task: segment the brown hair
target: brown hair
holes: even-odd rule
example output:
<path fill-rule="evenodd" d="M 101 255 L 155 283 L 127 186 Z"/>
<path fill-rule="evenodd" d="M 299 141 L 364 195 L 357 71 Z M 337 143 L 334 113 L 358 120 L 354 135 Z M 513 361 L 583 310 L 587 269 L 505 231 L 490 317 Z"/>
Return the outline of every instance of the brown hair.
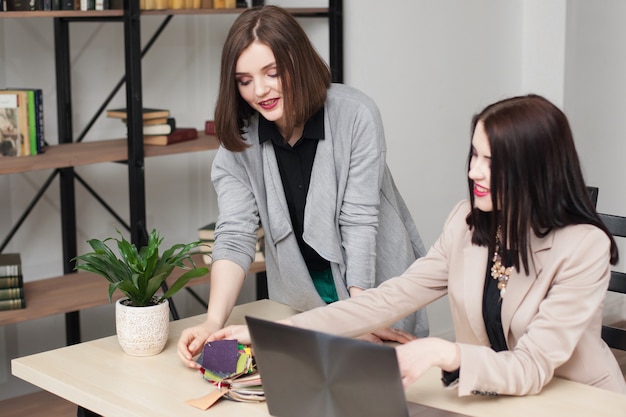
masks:
<path fill-rule="evenodd" d="M 520 261 L 528 275 L 528 248 L 530 228 L 540 238 L 554 229 L 574 224 L 591 224 L 603 230 L 611 241 L 611 264 L 617 263 L 619 257 L 615 240 L 600 219 L 591 200 L 584 181 L 570 126 L 565 114 L 547 99 L 537 95 L 528 95 L 505 99 L 488 106 L 472 119 L 472 134 L 479 120 L 483 123 L 491 151 L 491 196 L 493 207 L 499 209 L 487 213 L 474 208 L 467 217 L 467 224 L 474 228 L 472 239 L 473 243 L 493 248 L 498 224 L 502 227 L 502 242 L 509 242 L 509 249 L 518 255 L 512 259 L 516 269 L 520 270 Z M 474 207 L 473 181 L 468 177 L 470 199 Z M 472 154 L 470 149 L 468 169 Z"/>
<path fill-rule="evenodd" d="M 222 51 L 220 83 L 215 112 L 215 123 L 216 133 L 222 145 L 230 151 L 237 152 L 245 150 L 249 145 L 243 138 L 249 119 L 256 112 L 240 97 L 235 76 L 236 64 L 242 52 L 255 41 L 265 43 L 274 54 L 282 88 L 287 129 L 285 133 L 288 138 L 295 127 L 304 123 L 324 105 L 328 88 L 331 82 L 331 75 L 328 66 L 316 51 L 302 28 L 291 14 L 278 6 L 263 6 L 245 10 L 236 20 L 230 29 Z"/>

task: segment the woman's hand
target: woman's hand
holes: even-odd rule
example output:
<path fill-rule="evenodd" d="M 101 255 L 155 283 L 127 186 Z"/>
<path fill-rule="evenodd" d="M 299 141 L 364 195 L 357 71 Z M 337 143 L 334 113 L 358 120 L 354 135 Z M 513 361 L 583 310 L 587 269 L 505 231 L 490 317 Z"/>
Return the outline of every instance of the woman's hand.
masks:
<path fill-rule="evenodd" d="M 179 339 L 177 346 L 177 354 L 182 361 L 187 367 L 197 369 L 201 367 L 193 358 L 201 353 L 206 342 L 209 337 L 217 328 L 206 322 L 204 323 L 184 330 Z"/>
<path fill-rule="evenodd" d="M 423 376 L 426 371 L 435 365 L 446 371 L 450 372 L 454 371 L 460 367 L 460 350 L 455 343 L 442 339 L 431 337 L 416 339 L 408 343 L 396 347 L 396 352 L 404 387 L 406 388 Z"/>

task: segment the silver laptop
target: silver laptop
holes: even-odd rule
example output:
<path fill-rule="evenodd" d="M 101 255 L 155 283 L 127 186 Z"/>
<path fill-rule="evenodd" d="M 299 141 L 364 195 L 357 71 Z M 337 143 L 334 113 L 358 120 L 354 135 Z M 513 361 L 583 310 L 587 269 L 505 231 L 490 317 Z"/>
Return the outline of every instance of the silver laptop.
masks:
<path fill-rule="evenodd" d="M 269 412 L 274 417 L 365 417 L 462 416 L 459 414 L 406 401 L 395 351 L 392 347 L 279 324 L 274 322 L 246 316 L 247 324 L 250 332 L 255 358 L 261 377 Z"/>

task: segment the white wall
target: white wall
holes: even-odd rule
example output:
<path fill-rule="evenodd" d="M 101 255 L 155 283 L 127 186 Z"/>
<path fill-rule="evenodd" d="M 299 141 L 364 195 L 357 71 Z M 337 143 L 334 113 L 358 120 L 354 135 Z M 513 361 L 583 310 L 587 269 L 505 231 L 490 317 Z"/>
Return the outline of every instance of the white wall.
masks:
<path fill-rule="evenodd" d="M 626 34 L 626 3 L 618 0 L 603 0 L 597 3 L 580 0 L 569 1 L 567 11 L 567 31 L 564 106 L 571 122 L 587 182 L 599 187 L 598 211 L 626 216 L 626 195 L 624 183 L 626 176 L 626 165 L 623 160 L 626 153 L 626 125 L 625 121 L 626 107 L 626 56 L 623 45 Z M 623 296 L 609 294 L 605 308 L 605 317 L 607 321 L 623 320 L 626 316 L 626 303 Z M 624 270 L 626 255 L 625 239 L 617 239 L 620 247 L 621 259 L 618 269 Z"/>
<path fill-rule="evenodd" d="M 564 107 L 570 116 L 589 183 L 600 186 L 599 208 L 626 213 L 626 195 L 619 193 L 625 168 L 614 165 L 626 144 L 621 138 L 626 127 L 623 121 L 626 54 L 621 54 L 626 8 L 620 1 L 510 0 L 399 0 L 383 3 L 366 0 L 344 0 L 345 82 L 371 95 L 380 106 L 386 129 L 389 165 L 427 245 L 434 243 L 451 206 L 467 195 L 465 177 L 470 117 L 488 103 L 507 96 L 531 92 L 542 94 Z M 205 120 L 211 117 L 216 94 L 221 45 L 234 16 L 176 16 L 143 62 L 144 106 L 170 108 L 179 125 L 202 128 Z M 147 210 L 149 227 L 158 227 L 170 243 L 196 238 L 196 228 L 216 218 L 214 195 L 209 179 L 212 151 L 194 154 L 151 158 L 146 161 Z M 46 133 L 53 144 L 56 140 L 56 96 L 53 68 L 52 22 L 47 19 L 0 19 L 0 82 L 6 85 L 36 85 L 44 89 Z M 71 24 L 74 105 L 73 116 L 77 133 L 123 73 L 121 23 L 75 23 Z M 58 188 L 54 185 L 18 234 L 9 249 L 22 252 L 27 279 L 38 279 L 61 272 Z M 63 316 L 59 316 L 0 328 L 0 373 L 0 399 L 34 389 L 7 374 L 8 358 L 64 345 Z M 123 217 L 128 219 L 126 173 L 124 165 L 102 164 L 76 169 Z M 0 177 L 0 218 L 16 218 L 50 172 L 36 172 Z M 106 212 L 78 188 L 79 251 L 87 250 L 83 242 L 92 236 L 107 237 L 116 226 Z M 82 312 L 84 339 L 113 334 L 111 305 Z M 432 333 L 449 337 L 452 331 L 446 299 L 429 306 Z M 324 57 L 329 53 L 325 19 L 302 19 L 303 24 Z M 102 117 L 90 132 L 88 139 L 122 137 L 125 133 L 122 123 Z M 187 314 L 199 314 L 203 310 L 180 293 L 180 309 Z M 144 42 L 163 17 L 143 17 Z M 284 5 L 325 5 L 324 0 L 274 1 Z M 110 107 L 124 107 L 125 97 L 120 92 Z M 10 227 L 0 220 L 0 237 Z M 2 186 L 10 184 L 10 204 Z"/>

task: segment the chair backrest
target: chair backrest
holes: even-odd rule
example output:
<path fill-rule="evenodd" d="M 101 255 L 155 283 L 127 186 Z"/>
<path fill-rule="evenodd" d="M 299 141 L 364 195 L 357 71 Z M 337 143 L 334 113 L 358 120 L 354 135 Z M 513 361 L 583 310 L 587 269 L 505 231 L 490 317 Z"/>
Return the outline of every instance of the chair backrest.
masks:
<path fill-rule="evenodd" d="M 610 347 L 615 349 L 626 350 L 626 329 L 605 325 L 602 327 L 602 337 Z M 608 229 L 615 237 L 626 238 L 626 217 L 599 213 L 601 219 Z M 608 291 L 617 293 L 626 294 L 626 273 L 612 270 Z"/>
<path fill-rule="evenodd" d="M 597 204 L 599 189 L 600 188 L 592 186 L 588 186 L 586 187 L 590 197 L 594 205 L 594 207 L 598 205 Z"/>

